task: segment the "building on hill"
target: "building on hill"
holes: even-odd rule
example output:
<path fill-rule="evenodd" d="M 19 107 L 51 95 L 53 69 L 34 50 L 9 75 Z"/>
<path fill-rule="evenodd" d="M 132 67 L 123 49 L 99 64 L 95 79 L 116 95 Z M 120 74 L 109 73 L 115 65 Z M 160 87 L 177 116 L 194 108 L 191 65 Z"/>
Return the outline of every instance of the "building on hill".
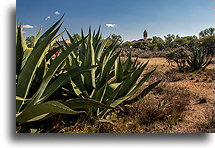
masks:
<path fill-rule="evenodd" d="M 146 41 L 152 42 L 154 40 L 152 38 L 148 38 L 148 31 L 147 33 L 146 28 L 143 33 L 143 40 Z"/>
<path fill-rule="evenodd" d="M 148 35 L 148 31 L 147 33 L 146 28 L 143 33 L 143 38 L 146 42 Z"/>
<path fill-rule="evenodd" d="M 148 38 L 148 31 L 147 33 L 146 28 L 143 33 L 143 38 L 140 39 L 136 41 L 136 40 L 131 42 L 133 42 L 132 48 L 139 48 L 145 50 L 147 50 L 147 45 L 148 43 L 152 43 L 153 39 L 154 38 Z"/>

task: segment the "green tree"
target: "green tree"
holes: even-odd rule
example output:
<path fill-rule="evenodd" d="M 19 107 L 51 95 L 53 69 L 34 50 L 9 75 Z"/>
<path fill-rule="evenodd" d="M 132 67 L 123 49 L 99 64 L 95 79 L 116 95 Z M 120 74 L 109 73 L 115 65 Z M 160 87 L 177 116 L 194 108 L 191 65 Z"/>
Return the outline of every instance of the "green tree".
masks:
<path fill-rule="evenodd" d="M 111 36 L 105 39 L 107 42 L 105 47 L 107 47 L 112 44 L 115 40 L 119 40 L 117 41 L 120 42 L 122 41 L 122 37 L 120 35 L 112 34 Z"/>
<path fill-rule="evenodd" d="M 195 36 L 186 36 L 184 37 L 178 37 L 172 42 L 172 46 L 175 48 L 184 47 L 191 50 L 192 49 L 195 47 L 196 47 L 197 43 L 197 37 Z"/>
<path fill-rule="evenodd" d="M 156 47 L 154 47 L 158 50 L 163 50 L 165 48 L 165 44 L 164 40 L 160 37 L 154 36 L 153 39 L 152 44 L 155 44 Z"/>
<path fill-rule="evenodd" d="M 214 57 L 215 51 L 215 35 L 211 36 L 207 36 L 199 39 L 198 44 L 199 47 L 207 51 L 209 53 L 207 54 L 212 54 Z"/>
<path fill-rule="evenodd" d="M 26 43 L 28 47 L 29 48 L 33 48 L 34 41 L 35 37 L 33 35 L 26 38 Z"/>
<path fill-rule="evenodd" d="M 172 48 L 172 43 L 174 40 L 175 39 L 175 35 L 173 34 L 166 34 L 168 35 L 164 36 L 165 40 L 165 44 L 167 48 L 168 47 Z"/>
<path fill-rule="evenodd" d="M 121 42 L 122 40 L 122 39 L 121 35 L 112 34 L 111 37 L 112 39 L 117 40 Z"/>
<path fill-rule="evenodd" d="M 212 28 L 208 28 L 204 30 L 203 30 L 199 33 L 199 37 L 203 37 L 215 35 L 215 28 L 211 27 Z"/>

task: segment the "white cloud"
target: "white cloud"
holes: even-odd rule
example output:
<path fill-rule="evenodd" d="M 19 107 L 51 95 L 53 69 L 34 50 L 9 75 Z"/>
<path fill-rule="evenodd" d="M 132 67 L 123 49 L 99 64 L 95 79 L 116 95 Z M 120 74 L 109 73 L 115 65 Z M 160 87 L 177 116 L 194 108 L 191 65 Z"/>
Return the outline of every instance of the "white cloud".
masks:
<path fill-rule="evenodd" d="M 107 27 L 112 27 L 112 28 L 116 27 L 116 24 L 106 24 Z"/>
<path fill-rule="evenodd" d="M 61 13 L 59 11 L 54 11 L 56 12 L 53 14 L 58 15 Z"/>
<path fill-rule="evenodd" d="M 24 34 L 27 32 L 23 31 L 21 32 Z"/>
<path fill-rule="evenodd" d="M 48 16 L 44 19 L 47 20 L 51 18 L 52 17 Z"/>
<path fill-rule="evenodd" d="M 24 28 L 32 29 L 34 27 L 30 25 L 23 25 L 23 29 Z"/>

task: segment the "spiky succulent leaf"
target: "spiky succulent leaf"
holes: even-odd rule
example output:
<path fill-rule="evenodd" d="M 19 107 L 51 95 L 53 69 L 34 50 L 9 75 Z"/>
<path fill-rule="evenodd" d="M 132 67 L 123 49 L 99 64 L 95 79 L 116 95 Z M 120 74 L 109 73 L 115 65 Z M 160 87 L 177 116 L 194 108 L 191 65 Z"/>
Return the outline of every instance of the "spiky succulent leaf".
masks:
<path fill-rule="evenodd" d="M 153 88 L 159 84 L 162 80 L 160 80 L 150 85 L 141 92 L 138 96 L 133 99 L 125 101 L 124 104 L 131 104 L 138 101 L 148 94 Z"/>
<path fill-rule="evenodd" d="M 42 27 L 40 27 L 40 29 L 35 38 L 34 39 L 33 46 L 35 46 L 37 42 L 42 31 Z"/>
<path fill-rule="evenodd" d="M 116 82 L 121 82 L 123 79 L 123 69 L 122 64 L 119 56 L 118 60 L 115 61 L 115 72 Z"/>
<path fill-rule="evenodd" d="M 20 123 L 30 122 L 35 121 L 41 120 L 42 119 L 51 113 L 57 114 L 58 113 L 69 114 L 73 115 L 76 114 L 83 113 L 83 111 L 75 111 L 70 108 L 67 106 L 63 104 L 56 101 L 49 101 L 49 102 L 37 104 L 25 109 L 24 111 L 18 114 L 17 113 L 16 121 Z"/>

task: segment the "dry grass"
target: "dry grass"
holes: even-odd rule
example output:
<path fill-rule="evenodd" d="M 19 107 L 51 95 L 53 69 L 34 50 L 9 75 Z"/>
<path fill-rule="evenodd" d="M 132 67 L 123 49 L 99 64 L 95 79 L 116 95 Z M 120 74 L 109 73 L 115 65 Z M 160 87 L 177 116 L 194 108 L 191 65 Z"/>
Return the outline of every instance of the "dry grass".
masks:
<path fill-rule="evenodd" d="M 165 128 L 169 129 L 173 126 L 177 124 L 178 122 L 183 120 L 183 113 L 186 109 L 186 105 L 189 103 L 189 99 L 191 96 L 191 94 L 180 88 L 176 88 L 170 87 L 164 84 L 160 85 L 155 89 L 147 96 L 140 101 L 134 104 L 132 108 L 130 109 L 129 110 L 129 114 L 130 118 L 134 118 L 134 120 L 138 122 L 138 124 L 147 126 L 151 127 L 159 124 L 159 125 L 164 128 L 160 129 L 156 129 L 156 130 L 157 131 L 164 132 L 168 132 L 169 131 L 165 131 Z M 150 129 L 149 127 L 148 132 L 151 130 L 155 130 L 155 129 Z"/>

